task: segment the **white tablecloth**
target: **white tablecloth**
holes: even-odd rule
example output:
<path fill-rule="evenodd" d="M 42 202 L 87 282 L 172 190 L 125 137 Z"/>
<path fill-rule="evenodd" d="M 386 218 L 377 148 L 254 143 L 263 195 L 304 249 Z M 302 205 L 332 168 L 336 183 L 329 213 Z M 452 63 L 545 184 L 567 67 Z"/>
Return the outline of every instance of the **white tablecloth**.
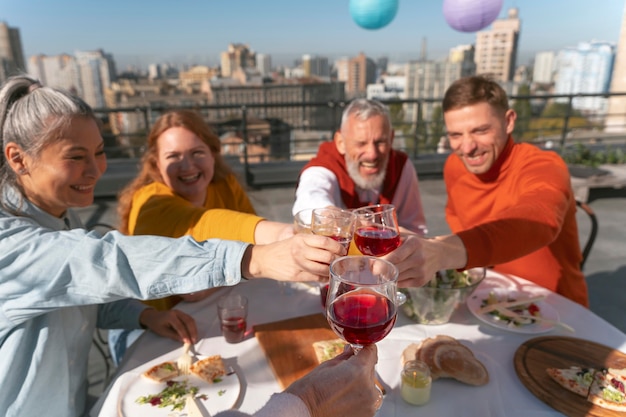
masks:
<path fill-rule="evenodd" d="M 377 371 L 388 390 L 378 417 L 405 416 L 415 414 L 427 416 L 446 416 L 457 415 L 483 417 L 504 417 L 554 416 L 562 415 L 538 399 L 525 388 L 516 375 L 513 363 L 514 353 L 523 342 L 539 335 L 518 334 L 496 328 L 480 322 L 465 307 L 461 305 L 448 324 L 432 326 L 415 324 L 400 312 L 395 327 L 385 339 L 378 343 L 379 358 Z M 243 378 L 238 409 L 252 414 L 264 404 L 272 393 L 281 390 L 259 344 L 251 331 L 253 325 L 322 312 L 318 289 L 304 284 L 293 284 L 291 291 L 272 280 L 254 280 L 220 290 L 208 298 L 198 303 L 182 303 L 177 307 L 195 317 L 202 339 L 195 347 L 199 354 L 220 354 L 236 365 Z M 439 334 L 453 336 L 470 348 L 489 370 L 490 382 L 482 387 L 468 386 L 452 380 L 440 379 L 433 383 L 430 403 L 419 407 L 411 406 L 401 399 L 399 389 L 402 351 L 408 345 Z M 539 287 L 525 280 L 501 275 L 491 271 L 479 288 L 506 287 L 535 294 L 547 293 L 546 301 L 557 310 L 562 321 L 575 328 L 575 335 L 557 327 L 547 334 L 569 336 L 590 340 L 626 352 L 626 335 L 587 309 L 559 295 Z M 181 344 L 146 332 L 127 354 L 112 384 L 91 411 L 91 416 L 117 417 L 121 389 L 130 377 L 135 377 L 137 371 L 129 372 L 150 362 L 159 363 L 163 355 L 176 357 L 181 349 Z M 248 334 L 246 340 L 237 344 L 227 344 L 221 335 L 216 312 L 216 299 L 228 292 L 244 294 L 249 298 Z"/>

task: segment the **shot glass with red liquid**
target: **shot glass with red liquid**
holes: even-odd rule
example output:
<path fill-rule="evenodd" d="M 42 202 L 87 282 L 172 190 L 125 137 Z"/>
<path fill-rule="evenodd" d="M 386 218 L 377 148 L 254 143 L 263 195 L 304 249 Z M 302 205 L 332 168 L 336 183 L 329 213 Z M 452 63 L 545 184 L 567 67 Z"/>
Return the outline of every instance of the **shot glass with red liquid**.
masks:
<path fill-rule="evenodd" d="M 247 326 L 248 301 L 246 297 L 241 295 L 229 295 L 219 298 L 217 306 L 217 310 L 220 321 L 222 333 L 225 339 L 229 343 L 236 343 L 240 342 L 244 339 Z"/>

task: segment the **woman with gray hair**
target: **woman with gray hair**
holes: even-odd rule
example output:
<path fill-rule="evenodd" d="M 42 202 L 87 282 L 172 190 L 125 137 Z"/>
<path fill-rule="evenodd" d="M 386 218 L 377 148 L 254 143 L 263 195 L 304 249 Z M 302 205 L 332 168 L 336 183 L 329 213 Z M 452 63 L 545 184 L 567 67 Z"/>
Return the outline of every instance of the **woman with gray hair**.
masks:
<path fill-rule="evenodd" d="M 148 299 L 236 284 L 245 278 L 267 277 L 282 280 L 327 280 L 328 264 L 344 251 L 337 242 L 321 236 L 299 235 L 269 245 L 249 245 L 244 242 L 212 240 L 198 242 L 188 237 L 177 239 L 152 236 L 125 236 L 113 231 L 104 235 L 86 231 L 72 208 L 88 206 L 93 202 L 95 184 L 106 168 L 104 145 L 95 116 L 90 107 L 80 99 L 61 91 L 45 87 L 25 75 L 8 79 L 0 91 L 0 131 L 3 151 L 0 160 L 0 416 L 81 416 L 86 409 L 87 361 L 94 327 L 136 328 L 145 326 L 162 335 L 183 341 L 195 342 L 197 332 L 192 318 L 175 310 L 159 312 L 129 298 Z M 319 409 L 317 397 L 296 391 L 297 403 L 311 410 Z M 373 372 L 375 353 L 362 365 Z"/>

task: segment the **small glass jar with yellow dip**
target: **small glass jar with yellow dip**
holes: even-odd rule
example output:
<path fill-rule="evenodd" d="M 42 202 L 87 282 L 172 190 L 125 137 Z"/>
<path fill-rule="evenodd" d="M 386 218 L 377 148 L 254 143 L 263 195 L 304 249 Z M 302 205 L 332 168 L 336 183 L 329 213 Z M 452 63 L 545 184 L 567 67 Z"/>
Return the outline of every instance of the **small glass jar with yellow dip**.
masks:
<path fill-rule="evenodd" d="M 414 360 L 416 361 L 409 361 L 405 363 L 401 375 L 401 397 L 407 402 L 414 405 L 422 405 L 427 403 L 430 399 L 431 383 L 432 382 L 429 368 L 427 364 L 421 361 Z"/>

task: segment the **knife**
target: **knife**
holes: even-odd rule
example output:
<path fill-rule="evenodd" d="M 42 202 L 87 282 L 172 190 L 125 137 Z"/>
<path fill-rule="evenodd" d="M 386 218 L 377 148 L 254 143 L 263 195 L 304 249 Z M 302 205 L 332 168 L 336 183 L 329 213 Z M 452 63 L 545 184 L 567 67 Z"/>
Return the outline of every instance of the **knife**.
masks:
<path fill-rule="evenodd" d="M 185 409 L 190 417 L 211 417 L 210 413 L 205 409 L 204 405 L 200 404 L 197 398 L 196 398 L 191 394 L 187 396 L 185 403 Z"/>

